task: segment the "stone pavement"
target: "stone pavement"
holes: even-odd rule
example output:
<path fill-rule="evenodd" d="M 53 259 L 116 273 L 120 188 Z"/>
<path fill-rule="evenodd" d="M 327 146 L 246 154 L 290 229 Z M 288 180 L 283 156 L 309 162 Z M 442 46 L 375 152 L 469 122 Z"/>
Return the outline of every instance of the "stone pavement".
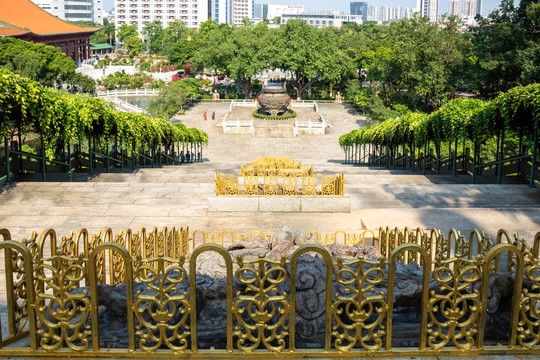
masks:
<path fill-rule="evenodd" d="M 151 169 L 140 169 L 133 173 L 100 174 L 88 179 L 77 177 L 85 182 L 20 182 L 10 186 L 0 185 L 0 228 L 9 228 L 14 239 L 19 240 L 30 236 L 32 231 L 40 232 L 52 227 L 61 236 L 85 226 L 92 234 L 110 226 L 115 233 L 127 228 L 174 226 L 189 226 L 191 230 L 223 231 L 228 229 L 240 232 L 248 232 L 252 230 L 276 231 L 283 223 L 294 229 L 306 231 L 334 232 L 340 230 L 351 232 L 383 226 L 438 228 L 446 232 L 453 227 L 467 234 L 471 228 L 479 228 L 493 237 L 499 228 L 505 228 L 531 241 L 536 232 L 540 231 L 540 190 L 517 184 L 493 185 L 486 184 L 470 185 L 470 177 L 424 176 L 418 173 L 369 168 L 342 164 L 343 152 L 338 144 L 338 136 L 368 123 L 346 105 L 320 104 L 320 111 L 331 125 L 325 136 L 300 136 L 296 138 L 255 138 L 248 136 L 222 134 L 219 122 L 229 110 L 229 103 L 205 103 L 198 104 L 174 121 L 183 121 L 187 126 L 201 128 L 209 134 L 209 145 L 203 152 L 204 162 Z M 214 195 L 214 172 L 238 173 L 241 164 L 250 162 L 262 156 L 286 156 L 299 160 L 305 165 L 313 165 L 316 173 L 345 173 L 345 194 L 351 197 L 352 212 L 343 214 L 249 213 L 208 213 L 208 196 Z M 4 269 L 0 265 L 0 313 L 5 307 Z M 203 121 L 204 111 L 210 114 L 216 110 L 216 120 Z M 490 356 L 489 359 L 508 360 L 510 356 Z M 534 356 L 511 356 L 511 358 L 532 359 Z M 454 357 L 427 357 L 431 359 L 454 359 Z M 0 263 L 4 254 L 0 253 Z"/>
<path fill-rule="evenodd" d="M 34 231 L 40 233 L 45 229 L 54 228 L 60 236 L 84 227 L 93 233 L 110 226 L 116 233 L 126 228 L 173 226 L 188 226 L 193 230 L 222 231 L 228 229 L 240 232 L 246 232 L 256 229 L 275 232 L 283 223 L 302 231 L 334 232 L 338 230 L 357 231 L 364 228 L 377 229 L 382 226 L 438 228 L 446 232 L 452 227 L 466 233 L 472 228 L 480 228 L 493 237 L 499 228 L 505 228 L 531 240 L 540 229 L 540 190 L 517 184 L 495 185 L 469 185 L 470 177 L 426 176 L 417 173 L 376 169 L 342 164 L 343 152 L 338 144 L 338 136 L 367 123 L 347 105 L 321 104 L 320 111 L 331 124 L 326 136 L 300 136 L 296 138 L 254 138 L 250 136 L 223 134 L 219 123 L 229 110 L 229 103 L 212 103 L 204 102 L 197 105 L 175 120 L 183 122 L 188 126 L 201 128 L 209 134 L 209 145 L 203 152 L 204 162 L 152 169 L 140 169 L 134 173 L 114 173 L 97 175 L 85 182 L 59 183 L 22 182 L 0 188 L 0 227 L 9 228 L 15 240 L 27 237 Z M 248 163 L 262 156 L 286 156 L 299 160 L 305 165 L 313 165 L 316 173 L 344 173 L 346 181 L 345 194 L 351 197 L 352 211 L 344 214 L 246 213 L 208 213 L 208 197 L 214 194 L 214 172 L 238 173 L 241 163 Z M 203 121 L 202 113 L 216 111 L 216 120 Z"/>

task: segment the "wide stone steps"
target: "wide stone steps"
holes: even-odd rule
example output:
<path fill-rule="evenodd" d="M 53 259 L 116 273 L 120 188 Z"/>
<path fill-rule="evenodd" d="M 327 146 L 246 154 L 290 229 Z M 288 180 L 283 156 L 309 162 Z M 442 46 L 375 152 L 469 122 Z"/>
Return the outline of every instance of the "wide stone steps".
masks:
<path fill-rule="evenodd" d="M 10 192 L 8 187 L 4 195 L 4 202 L 24 204 L 30 202 L 36 206 L 77 206 L 94 207 L 103 205 L 116 207 L 122 205 L 163 206 L 188 206 L 207 207 L 207 198 L 214 195 L 214 183 L 143 183 L 99 182 L 77 183 L 44 183 L 29 182 L 16 184 L 17 191 Z M 379 208 L 410 207 L 414 208 L 463 207 L 540 207 L 540 192 L 525 185 L 503 185 L 483 184 L 477 185 L 455 184 L 357 184 L 346 187 L 345 195 L 351 197 L 352 208 Z M 2 207 L 4 211 L 9 211 L 9 207 Z"/>

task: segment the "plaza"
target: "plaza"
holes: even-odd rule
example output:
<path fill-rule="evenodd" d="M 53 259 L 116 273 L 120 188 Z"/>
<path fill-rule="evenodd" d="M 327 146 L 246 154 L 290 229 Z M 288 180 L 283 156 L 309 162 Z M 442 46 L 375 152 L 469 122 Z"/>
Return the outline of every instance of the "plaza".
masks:
<path fill-rule="evenodd" d="M 1 188 L 0 224 L 11 231 L 13 239 L 28 238 L 34 230 L 39 234 L 45 229 L 54 228 L 60 237 L 84 227 L 92 234 L 109 227 L 116 233 L 127 228 L 133 229 L 172 226 L 188 226 L 192 230 L 249 232 L 253 230 L 275 231 L 284 223 L 292 229 L 304 231 L 334 232 L 340 230 L 351 232 L 382 227 L 438 228 L 445 233 L 452 227 L 466 235 L 474 227 L 493 237 L 501 227 L 531 241 L 540 227 L 540 190 L 519 184 L 470 184 L 470 176 L 434 175 L 421 175 L 421 171 L 415 172 L 356 166 L 343 163 L 344 154 L 337 141 L 340 135 L 367 124 L 366 120 L 348 104 L 319 104 L 320 112 L 329 124 L 324 136 L 303 135 L 296 137 L 268 137 L 245 135 L 223 134 L 220 120 L 229 112 L 230 104 L 226 102 L 201 102 L 172 121 L 180 121 L 190 127 L 197 127 L 209 134 L 209 145 L 202 151 L 203 162 L 156 168 L 139 169 L 134 172 L 97 174 L 89 178 L 84 174 L 76 174 L 73 183 L 64 182 L 65 176 L 56 177 L 62 182 L 21 182 Z M 351 212 L 335 214 L 327 213 L 248 213 L 208 212 L 208 197 L 213 195 L 215 173 L 236 174 L 240 165 L 264 156 L 288 157 L 314 166 L 317 172 L 324 174 L 345 173 L 345 194 L 351 198 Z M 203 120 L 203 114 L 216 111 L 216 120 Z"/>

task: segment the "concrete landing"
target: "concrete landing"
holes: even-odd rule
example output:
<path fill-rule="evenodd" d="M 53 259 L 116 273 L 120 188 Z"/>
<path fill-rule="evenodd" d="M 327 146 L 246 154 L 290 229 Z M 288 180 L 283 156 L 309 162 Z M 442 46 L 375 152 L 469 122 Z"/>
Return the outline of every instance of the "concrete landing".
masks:
<path fill-rule="evenodd" d="M 213 196 L 208 198 L 208 212 L 261 212 L 284 213 L 350 213 L 351 209 L 351 200 L 349 196 L 326 196 L 322 197 L 298 196 Z"/>

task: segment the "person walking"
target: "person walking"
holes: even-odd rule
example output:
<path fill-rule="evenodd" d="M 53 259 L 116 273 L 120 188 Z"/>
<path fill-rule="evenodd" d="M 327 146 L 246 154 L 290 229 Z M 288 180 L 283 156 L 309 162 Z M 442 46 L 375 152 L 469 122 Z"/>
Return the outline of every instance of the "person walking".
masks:
<path fill-rule="evenodd" d="M 191 155 L 189 149 L 186 154 L 186 162 L 189 163 L 191 159 Z"/>
<path fill-rule="evenodd" d="M 215 120 L 215 112 L 212 112 L 212 120 Z"/>
<path fill-rule="evenodd" d="M 207 119 L 207 114 L 208 113 L 204 112 L 203 117 L 206 122 Z"/>

